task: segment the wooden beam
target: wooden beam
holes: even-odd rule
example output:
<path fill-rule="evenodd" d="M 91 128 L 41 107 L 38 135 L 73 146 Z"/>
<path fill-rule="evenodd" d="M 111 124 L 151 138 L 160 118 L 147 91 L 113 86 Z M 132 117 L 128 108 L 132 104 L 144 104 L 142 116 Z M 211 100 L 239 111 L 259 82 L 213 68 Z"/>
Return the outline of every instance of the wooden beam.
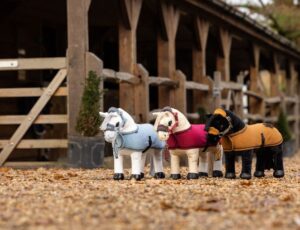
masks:
<path fill-rule="evenodd" d="M 16 148 L 19 149 L 31 149 L 50 148 L 67 148 L 68 144 L 68 140 L 66 139 L 23 139 L 17 144 Z M 0 149 L 6 148 L 4 147 L 8 145 L 9 145 L 10 141 L 8 140 L 0 140 Z"/>
<path fill-rule="evenodd" d="M 75 129 L 77 116 L 78 116 L 80 107 L 81 99 L 83 92 L 84 84 L 86 76 L 86 53 L 89 49 L 88 28 L 88 11 L 90 3 L 90 0 L 67 0 L 67 8 L 68 48 L 67 52 L 68 62 L 68 79 L 67 77 L 69 94 L 68 101 L 68 112 L 69 116 L 68 131 L 68 136 L 79 136 Z"/>
<path fill-rule="evenodd" d="M 203 91 L 207 92 L 209 90 L 209 86 L 205 84 L 198 83 L 193 81 L 186 81 L 185 83 L 186 89 L 191 90 L 198 91 L 202 91 L 203 93 Z"/>
<path fill-rule="evenodd" d="M 290 77 L 290 92 L 292 96 L 293 96 L 297 94 L 298 85 L 299 83 L 298 78 L 298 74 L 295 68 L 295 63 L 293 61 L 289 61 L 289 65 L 288 69 L 289 67 Z"/>
<path fill-rule="evenodd" d="M 174 5 L 168 4 L 162 2 L 161 7 L 162 13 L 163 27 L 166 32 L 167 39 L 164 39 L 160 33 L 158 36 L 158 76 L 165 76 L 171 79 L 173 79 L 175 75 L 176 67 L 176 53 L 175 55 L 176 46 L 175 44 L 177 31 L 180 17 L 180 12 L 176 9 Z M 173 106 L 175 105 L 175 100 L 174 91 L 169 88 L 165 87 L 159 87 L 159 107 L 161 108 L 168 105 Z"/>
<path fill-rule="evenodd" d="M 0 59 L 0 71 L 25 70 L 33 70 L 54 69 L 59 69 L 66 68 L 66 58 L 64 57 L 56 57 L 54 58 L 29 58 L 9 59 Z"/>
<path fill-rule="evenodd" d="M 193 81 L 199 83 L 207 85 L 207 86 L 209 90 L 209 86 L 210 82 L 207 80 L 206 73 L 206 53 L 207 41 L 209 30 L 209 23 L 206 21 L 198 17 L 197 16 L 195 20 L 196 28 L 196 36 L 199 43 L 198 46 L 202 49 L 196 49 L 194 48 L 192 52 L 193 77 Z M 207 93 L 209 92 L 201 92 L 197 90 L 193 91 L 193 111 L 196 111 L 201 107 L 209 111 L 210 109 L 211 102 L 209 101 L 212 97 Z"/>
<path fill-rule="evenodd" d="M 224 81 L 230 81 L 230 54 L 232 42 L 232 35 L 228 32 L 230 31 L 221 28 L 220 31 L 220 37 L 222 48 L 223 55 L 224 57 L 223 58 L 219 56 L 217 59 L 217 69 L 222 72 L 221 73 Z"/>
<path fill-rule="evenodd" d="M 212 110 L 216 109 L 221 107 L 222 94 L 221 81 L 221 73 L 219 71 L 215 71 L 213 80 L 214 78 L 213 93 L 213 108 Z"/>
<path fill-rule="evenodd" d="M 186 96 L 186 87 L 185 83 L 186 81 L 186 77 L 183 72 L 182 72 L 179 70 L 178 69 L 175 73 L 174 77 L 179 83 L 178 87 L 175 90 L 175 99 L 176 97 L 175 104 L 175 108 L 182 112 L 184 114 L 188 113 L 187 112 L 186 103 L 187 105 Z"/>
<path fill-rule="evenodd" d="M 223 89 L 235 90 L 239 91 L 242 90 L 243 86 L 241 83 L 234 82 L 230 82 L 223 81 L 219 83 L 221 84 L 220 85 L 223 91 Z"/>
<path fill-rule="evenodd" d="M 250 68 L 250 91 L 251 91 L 257 94 L 263 94 L 263 91 L 258 87 L 262 84 L 259 76 L 260 66 L 260 54 L 261 50 L 259 49 L 261 48 L 254 44 L 253 43 L 252 48 L 253 64 Z M 252 97 L 250 98 L 249 99 L 249 109 L 250 113 L 255 114 L 260 114 L 261 116 L 265 116 L 265 105 L 263 100 L 257 100 L 258 97 L 254 98 Z"/>
<path fill-rule="evenodd" d="M 38 97 L 42 95 L 46 89 L 47 88 L 1 88 L 0 91 L 0 98 L 20 97 Z M 67 87 L 61 87 L 55 92 L 54 96 L 67 96 L 68 92 L 68 91 Z"/>
<path fill-rule="evenodd" d="M 66 76 L 66 70 L 64 69 L 60 70 L 51 82 L 44 93 L 43 94 L 38 100 L 24 120 L 17 129 L 11 138 L 8 144 L 3 147 L 3 149 L 0 154 L 0 165 L 2 165 L 21 140 L 29 128 L 38 116 L 44 107 L 58 88 L 61 83 L 62 83 Z"/>
<path fill-rule="evenodd" d="M 207 42 L 209 30 L 209 23 L 206 21 L 198 17 L 195 19 L 196 23 L 196 35 L 197 39 L 199 42 L 198 46 L 201 47 L 201 51 L 196 49 L 193 49 L 194 54 L 193 61 L 193 68 L 195 68 L 192 75 L 196 75 L 195 78 L 197 77 L 197 82 L 201 82 L 201 78 L 202 78 L 207 75 L 206 74 L 206 52 Z M 198 75 L 195 74 L 198 73 Z"/>
<path fill-rule="evenodd" d="M 68 122 L 68 118 L 67 115 L 39 115 L 33 123 L 36 124 L 65 124 Z M 24 115 L 0 115 L 0 125 L 4 125 L 21 124 L 26 118 L 26 116 Z"/>
<path fill-rule="evenodd" d="M 178 87 L 178 82 L 175 81 L 165 77 L 158 77 L 150 76 L 148 81 L 149 85 L 155 85 L 159 86 L 161 85 L 170 87 L 174 88 Z"/>
<path fill-rule="evenodd" d="M 136 71 L 135 69 L 136 75 L 140 80 L 140 84 L 136 85 L 135 88 L 135 116 L 137 117 L 137 121 L 140 122 L 149 122 L 149 81 L 149 74 L 147 70 L 140 64 L 136 64 Z"/>
<path fill-rule="evenodd" d="M 134 85 L 136 85 L 140 83 L 140 79 L 138 78 L 133 74 L 125 72 L 118 72 L 111 69 L 104 69 L 103 68 L 102 75 L 104 78 L 104 80 L 113 80 L 118 82 L 119 83 L 126 83 Z"/>
<path fill-rule="evenodd" d="M 136 33 L 138 22 L 142 4 L 142 0 L 123 0 L 125 1 L 120 1 L 125 9 L 125 17 L 128 18 L 129 28 L 124 23 L 124 16 L 122 21 L 119 22 L 119 67 L 120 71 L 129 73 L 134 74 L 137 62 Z M 127 83 L 121 83 L 120 85 L 119 92 L 120 106 L 124 109 L 130 114 L 135 114 L 135 97 L 134 86 Z"/>

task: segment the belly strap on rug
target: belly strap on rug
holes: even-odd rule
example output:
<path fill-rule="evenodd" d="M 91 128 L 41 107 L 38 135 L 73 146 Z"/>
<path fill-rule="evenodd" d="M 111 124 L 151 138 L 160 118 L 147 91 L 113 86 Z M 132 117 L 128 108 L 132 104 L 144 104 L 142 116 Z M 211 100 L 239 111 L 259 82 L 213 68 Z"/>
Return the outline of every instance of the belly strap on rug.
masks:
<path fill-rule="evenodd" d="M 152 144 L 152 140 L 150 135 L 148 138 L 150 139 L 148 139 L 148 143 L 149 145 L 141 152 L 144 153 L 150 148 L 151 148 Z"/>

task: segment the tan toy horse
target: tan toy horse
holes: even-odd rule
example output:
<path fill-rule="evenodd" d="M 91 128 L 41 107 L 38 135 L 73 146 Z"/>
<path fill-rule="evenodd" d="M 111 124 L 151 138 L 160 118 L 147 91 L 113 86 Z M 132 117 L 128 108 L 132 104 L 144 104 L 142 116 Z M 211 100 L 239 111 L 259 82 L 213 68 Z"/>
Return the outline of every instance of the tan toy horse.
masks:
<path fill-rule="evenodd" d="M 207 132 L 204 130 L 205 126 L 204 124 L 191 125 L 187 119 L 182 113 L 175 109 L 170 107 L 165 107 L 162 111 L 153 113 L 154 116 L 157 116 L 154 127 L 158 134 L 159 139 L 162 141 L 166 141 L 171 157 L 171 179 L 181 179 L 180 170 L 180 155 L 186 154 L 188 158 L 188 162 L 189 172 L 186 179 L 198 179 L 199 177 L 208 176 L 208 169 L 213 167 L 213 177 L 222 177 L 222 157 L 223 151 L 222 146 L 218 143 L 212 146 L 208 146 L 207 141 Z M 210 165 L 208 165 L 207 154 L 211 154 L 210 160 Z M 200 153 L 200 161 L 198 166 L 199 157 Z"/>

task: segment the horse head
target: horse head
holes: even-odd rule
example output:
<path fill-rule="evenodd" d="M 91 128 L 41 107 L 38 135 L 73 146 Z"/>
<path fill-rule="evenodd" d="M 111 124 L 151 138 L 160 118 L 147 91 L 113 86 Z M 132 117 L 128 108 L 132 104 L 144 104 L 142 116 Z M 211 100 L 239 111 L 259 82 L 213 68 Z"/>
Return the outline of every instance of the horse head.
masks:
<path fill-rule="evenodd" d="M 173 133 L 177 132 L 181 130 L 186 129 L 190 127 L 190 124 L 183 114 L 177 110 L 173 108 L 169 107 L 165 107 L 165 108 L 158 112 L 154 112 L 153 114 L 156 118 L 154 125 L 154 127 L 158 134 L 158 136 L 161 141 L 165 141 L 168 140 L 170 134 Z"/>
<path fill-rule="evenodd" d="M 104 118 L 104 119 L 100 127 L 100 128 L 104 133 L 104 137 L 106 141 L 111 143 L 115 140 L 116 136 L 120 133 L 124 133 L 131 132 L 137 129 L 137 125 L 135 123 L 133 119 L 127 112 L 120 108 L 111 107 L 108 111 L 109 112 L 99 112 L 100 116 Z"/>
<path fill-rule="evenodd" d="M 214 143 L 218 142 L 221 137 L 225 135 L 231 130 L 232 126 L 231 119 L 228 115 L 226 111 L 220 108 L 219 108 L 215 110 L 213 114 L 209 114 L 208 117 L 208 119 L 205 125 L 205 131 L 209 132 L 208 133 L 208 142 L 213 143 Z"/>

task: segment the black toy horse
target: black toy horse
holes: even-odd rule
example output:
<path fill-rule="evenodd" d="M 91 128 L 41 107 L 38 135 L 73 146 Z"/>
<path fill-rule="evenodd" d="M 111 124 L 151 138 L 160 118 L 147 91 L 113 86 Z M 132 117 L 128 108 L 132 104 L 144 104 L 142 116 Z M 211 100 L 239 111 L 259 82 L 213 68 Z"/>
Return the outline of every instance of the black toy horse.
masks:
<path fill-rule="evenodd" d="M 279 178 L 284 176 L 284 172 L 282 156 L 282 144 L 283 140 L 282 136 L 278 130 L 270 124 L 262 123 L 251 125 L 247 125 L 231 111 L 220 109 L 216 109 L 207 121 L 205 129 L 208 133 L 208 144 L 214 143 L 218 142 L 222 137 L 221 142 L 224 149 L 225 155 L 226 178 L 235 178 L 235 155 L 241 155 L 242 159 L 242 171 L 240 175 L 241 179 L 251 179 L 252 152 L 255 151 L 257 157 L 256 168 L 254 175 L 256 177 L 264 177 L 264 170 L 273 168 L 274 170 L 273 176 Z"/>

